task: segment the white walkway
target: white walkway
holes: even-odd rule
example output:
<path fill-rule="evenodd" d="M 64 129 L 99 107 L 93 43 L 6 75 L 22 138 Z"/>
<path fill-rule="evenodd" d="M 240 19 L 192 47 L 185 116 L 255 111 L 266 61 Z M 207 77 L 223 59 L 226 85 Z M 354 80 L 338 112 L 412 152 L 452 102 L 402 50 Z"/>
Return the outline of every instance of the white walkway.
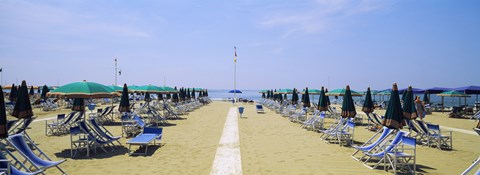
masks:
<path fill-rule="evenodd" d="M 223 131 L 216 153 L 211 172 L 210 175 L 242 175 L 241 159 L 239 137 L 238 123 L 237 108 L 235 107 L 231 107 L 228 114 L 224 127 Z"/>

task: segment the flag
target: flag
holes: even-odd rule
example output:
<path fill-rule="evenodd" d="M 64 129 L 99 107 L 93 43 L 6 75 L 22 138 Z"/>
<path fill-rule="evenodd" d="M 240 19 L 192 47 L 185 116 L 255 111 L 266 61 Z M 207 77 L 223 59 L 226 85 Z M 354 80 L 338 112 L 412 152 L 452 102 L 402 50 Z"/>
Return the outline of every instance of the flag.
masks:
<path fill-rule="evenodd" d="M 116 57 L 114 61 L 117 62 L 117 61 Z"/>
<path fill-rule="evenodd" d="M 117 73 L 119 73 L 120 76 L 122 72 L 121 70 Z"/>
<path fill-rule="evenodd" d="M 3 72 L 3 68 L 0 68 L 0 72 Z"/>
<path fill-rule="evenodd" d="M 234 61 L 235 63 L 237 58 L 236 47 L 234 47 L 235 51 L 234 56 Z"/>

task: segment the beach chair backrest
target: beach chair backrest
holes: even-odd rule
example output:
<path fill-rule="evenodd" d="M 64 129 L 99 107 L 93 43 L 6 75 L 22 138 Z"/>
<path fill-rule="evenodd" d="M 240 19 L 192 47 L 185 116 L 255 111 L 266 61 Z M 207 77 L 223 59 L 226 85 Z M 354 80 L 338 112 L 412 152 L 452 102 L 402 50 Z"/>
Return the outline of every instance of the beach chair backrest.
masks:
<path fill-rule="evenodd" d="M 416 139 L 411 137 L 405 136 L 403 136 L 402 141 L 403 145 L 414 147 L 416 147 Z"/>
<path fill-rule="evenodd" d="M 9 129 L 12 128 L 12 126 L 19 120 L 8 120 L 7 123 L 6 128 L 7 126 L 7 130 L 11 130 Z"/>
<path fill-rule="evenodd" d="M 157 128 L 149 127 L 145 127 L 143 131 L 144 134 L 152 134 L 161 135 L 163 131 L 163 128 Z"/>
<path fill-rule="evenodd" d="M 424 132 L 428 134 L 429 132 L 428 128 L 427 128 L 425 123 L 424 122 L 420 120 L 416 120 L 417 123 L 420 129 Z"/>
<path fill-rule="evenodd" d="M 325 111 L 322 111 L 320 114 L 320 118 L 323 119 L 325 118 Z"/>
<path fill-rule="evenodd" d="M 440 132 L 440 126 L 436 124 L 431 124 L 427 123 L 426 126 L 427 124 L 427 129 L 435 134 L 438 134 L 439 136 Z"/>
<path fill-rule="evenodd" d="M 9 142 L 16 148 L 16 150 L 23 154 L 25 156 L 35 164 L 38 165 L 42 165 L 44 161 L 44 160 L 41 159 L 33 152 L 25 141 L 24 136 L 21 134 L 16 134 L 9 137 L 8 138 Z"/>
<path fill-rule="evenodd" d="M 353 129 L 355 127 L 355 123 L 353 121 L 349 120 L 348 120 L 346 124 L 346 127 L 349 128 Z"/>
<path fill-rule="evenodd" d="M 145 124 L 145 123 L 139 116 L 135 115 L 133 118 L 133 119 L 140 127 L 144 128 Z"/>
<path fill-rule="evenodd" d="M 397 146 L 402 140 L 403 136 L 407 134 L 403 131 L 398 131 L 397 135 L 395 137 L 386 148 L 385 151 L 387 152 L 391 152 L 391 150 Z"/>
<path fill-rule="evenodd" d="M 21 171 L 14 166 L 13 167 L 11 163 L 10 165 L 7 161 L 0 161 L 0 169 L 3 170 L 7 170 L 9 169 L 10 171 L 10 175 L 28 175 L 32 173 L 29 173 Z M 2 154 L 4 153 L 0 154 L 0 160 L 8 160 L 4 154 Z M 23 163 L 22 166 L 24 166 Z"/>
<path fill-rule="evenodd" d="M 66 115 L 64 114 L 58 114 L 57 117 L 58 122 L 59 121 L 64 119 Z"/>

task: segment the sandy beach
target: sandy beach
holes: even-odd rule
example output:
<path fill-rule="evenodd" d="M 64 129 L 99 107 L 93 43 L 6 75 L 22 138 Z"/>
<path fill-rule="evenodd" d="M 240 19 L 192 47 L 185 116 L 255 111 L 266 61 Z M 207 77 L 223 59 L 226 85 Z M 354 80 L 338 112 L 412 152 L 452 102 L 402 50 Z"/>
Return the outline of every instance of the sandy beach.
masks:
<path fill-rule="evenodd" d="M 132 138 L 123 138 L 119 141 L 124 145 L 114 147 L 115 151 L 106 153 L 100 150 L 87 157 L 84 153 L 72 159 L 70 155 L 70 136 L 45 136 L 45 119 L 54 117 L 59 113 L 67 113 L 70 109 L 48 112 L 41 112 L 35 108 L 36 120 L 27 131 L 40 148 L 55 160 L 62 159 L 68 160 L 60 166 L 70 174 L 209 174 L 211 170 L 228 111 L 233 105 L 227 102 L 214 102 L 183 116 L 183 120 L 170 120 L 171 126 L 165 126 L 161 146 L 150 146 L 147 156 L 129 156 L 126 141 Z M 299 123 L 294 123 L 267 109 L 265 114 L 257 114 L 253 104 L 236 104 L 245 107 L 245 112 L 238 122 L 241 157 L 241 163 L 243 174 L 386 174 L 384 170 L 371 170 L 351 158 L 354 149 L 350 147 L 340 147 L 335 144 L 327 144 L 319 139 L 319 133 L 301 129 Z M 479 136 L 469 132 L 476 122 L 472 120 L 446 118 L 447 114 L 436 113 L 427 116 L 426 121 L 457 129 L 453 134 L 453 151 L 446 151 L 424 146 L 417 146 L 417 164 L 418 172 L 422 174 L 458 174 L 465 170 L 480 153 L 479 145 L 480 141 Z M 366 130 L 364 126 L 356 126 L 354 140 L 359 144 L 371 136 L 373 132 Z M 112 126 L 105 126 L 115 135 L 121 135 L 121 126 L 117 124 Z M 60 174 L 54 167 L 47 171 L 48 174 Z M 332 123 L 332 119 L 327 119 L 326 124 Z M 380 110 L 376 112 L 381 114 L 385 111 Z"/>

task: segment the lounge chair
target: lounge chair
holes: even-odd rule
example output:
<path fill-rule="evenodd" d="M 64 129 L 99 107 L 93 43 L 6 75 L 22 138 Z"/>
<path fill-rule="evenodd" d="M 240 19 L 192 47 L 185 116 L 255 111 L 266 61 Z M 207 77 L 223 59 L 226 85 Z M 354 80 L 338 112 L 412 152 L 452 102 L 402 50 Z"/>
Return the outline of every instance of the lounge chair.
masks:
<path fill-rule="evenodd" d="M 145 127 L 144 129 L 143 127 L 143 132 L 127 142 L 127 143 L 129 146 L 129 155 L 141 154 L 143 153 L 138 153 L 132 152 L 131 147 L 131 145 L 138 145 L 142 147 L 143 145 L 145 148 L 144 156 L 145 155 L 146 155 L 148 150 L 148 146 L 153 140 L 153 145 L 155 145 L 156 140 L 161 140 L 163 131 L 163 128 L 155 128 Z"/>
<path fill-rule="evenodd" d="M 262 105 L 261 104 L 257 104 L 256 107 L 256 112 L 259 113 L 265 113 L 265 112 Z"/>
<path fill-rule="evenodd" d="M 89 121 L 91 125 L 90 125 L 97 134 L 103 137 L 107 140 L 115 141 L 119 143 L 120 146 L 122 146 L 122 145 L 119 140 L 122 137 L 120 136 L 115 136 L 104 127 L 98 124 L 96 118 L 90 118 Z"/>
<path fill-rule="evenodd" d="M 104 147 L 107 145 L 113 144 L 112 142 L 116 140 L 107 140 L 93 131 L 89 128 L 85 121 L 79 121 L 77 126 L 70 128 L 71 142 L 71 156 L 74 157 L 74 156 L 77 152 L 83 149 L 87 149 L 87 158 L 89 155 L 89 150 L 93 148 L 95 152 L 97 147 L 101 148 L 104 152 L 108 152 L 107 151 Z M 73 139 L 73 136 L 75 136 L 78 135 L 78 139 L 76 140 Z M 73 152 L 75 147 L 75 154 Z M 113 152 L 113 147 L 112 150 Z"/>
<path fill-rule="evenodd" d="M 343 146 L 345 142 L 345 145 L 351 145 L 353 144 L 354 132 L 355 126 L 355 122 L 352 120 L 347 120 L 347 121 L 343 129 L 336 133 L 339 145 L 342 146 Z"/>
<path fill-rule="evenodd" d="M 430 146 L 435 146 L 439 149 L 445 148 L 450 150 L 453 149 L 453 144 L 452 146 L 453 140 L 452 135 L 452 131 L 446 131 L 442 132 L 439 125 L 432 124 L 426 123 L 427 127 L 430 132 L 428 139 L 429 139 L 428 142 Z M 446 132 L 449 133 L 448 135 L 442 134 Z"/>
<path fill-rule="evenodd" d="M 403 136 L 408 135 L 408 133 L 403 131 L 398 131 L 396 135 L 392 141 L 387 144 L 381 145 L 381 149 L 376 150 L 376 152 L 372 153 L 366 153 L 366 155 L 368 158 L 364 161 L 364 165 L 371 169 L 375 169 L 376 168 L 382 163 L 386 163 L 386 154 L 392 152 L 394 148 L 398 147 L 397 146 L 401 141 L 403 137 Z M 370 166 L 366 163 L 373 159 L 371 158 L 378 159 L 378 161 L 372 166 Z M 386 170 L 386 166 L 384 166 L 385 171 Z"/>
<path fill-rule="evenodd" d="M 358 149 L 350 156 L 354 159 L 358 161 L 362 160 L 365 156 L 365 155 L 360 158 L 356 158 L 355 155 L 360 152 L 365 153 L 363 154 L 370 153 L 379 147 L 377 146 L 380 145 L 386 140 L 388 140 L 388 139 L 392 132 L 393 134 L 393 130 L 386 127 L 383 127 L 382 129 L 378 131 L 370 138 L 363 144 L 359 146 L 353 146 L 353 148 Z M 371 141 L 376 138 L 377 138 L 374 142 Z M 379 136 L 377 139 L 378 134 Z"/>
<path fill-rule="evenodd" d="M 44 170 L 52 167 L 56 167 L 62 174 L 66 174 L 66 173 L 59 165 L 67 160 L 63 159 L 65 160 L 56 161 L 52 161 L 44 152 L 40 150 L 37 146 L 33 145 L 35 150 L 41 153 L 39 154 L 43 156 L 48 160 L 46 160 L 41 158 L 35 154 L 26 142 L 25 140 L 30 138 L 26 138 L 21 134 L 18 134 L 10 136 L 7 139 L 10 145 L 14 147 L 19 153 L 20 154 L 38 170 Z"/>
<path fill-rule="evenodd" d="M 48 120 L 45 120 L 45 134 L 46 136 L 51 135 L 62 135 L 67 133 L 68 131 L 68 125 L 70 122 L 74 117 L 77 112 L 75 111 L 71 111 L 66 117 L 65 114 L 58 114 L 57 117 L 56 121 L 49 123 Z"/>
<path fill-rule="evenodd" d="M 387 155 L 385 160 L 387 160 L 394 171 L 394 174 L 397 174 L 397 171 L 401 171 L 403 172 L 408 169 L 409 170 L 405 173 L 412 174 L 416 174 L 416 139 L 411 137 L 403 136 L 402 139 L 401 144 L 400 144 L 390 152 L 387 152 L 386 156 Z M 409 165 L 412 164 L 413 168 Z"/>
<path fill-rule="evenodd" d="M 3 154 L 0 154 L 0 173 L 2 173 L 2 172 L 8 175 L 33 175 L 43 173 L 43 170 L 33 171 L 33 172 L 28 169 L 22 162 L 19 162 L 21 167 L 21 169 L 16 168 L 13 164 L 9 163 L 12 162 L 6 158 Z M 26 171 L 22 171 L 23 168 Z"/>

